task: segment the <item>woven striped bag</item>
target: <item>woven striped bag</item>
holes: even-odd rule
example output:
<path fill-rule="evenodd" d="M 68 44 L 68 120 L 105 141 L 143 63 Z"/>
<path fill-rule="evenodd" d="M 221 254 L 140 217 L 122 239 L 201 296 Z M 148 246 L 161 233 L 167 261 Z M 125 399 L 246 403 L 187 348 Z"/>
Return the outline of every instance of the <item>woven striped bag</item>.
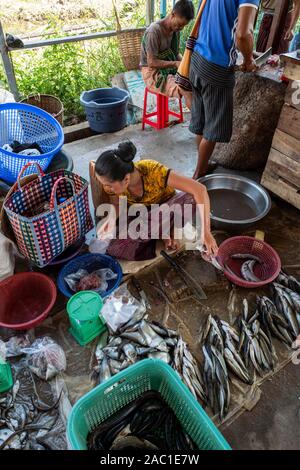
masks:
<path fill-rule="evenodd" d="M 192 86 L 189 79 L 190 67 L 192 55 L 198 38 L 200 27 L 202 15 L 207 0 L 202 0 L 195 22 L 193 28 L 189 37 L 187 41 L 186 48 L 184 54 L 176 75 L 175 78 L 176 83 L 182 88 L 188 91 L 192 91 Z"/>
<path fill-rule="evenodd" d="M 5 201 L 4 207 L 14 232 L 18 248 L 22 255 L 40 268 L 44 267 L 61 254 L 70 246 L 74 244 L 93 228 L 93 221 L 89 210 L 88 183 L 84 178 L 66 170 L 59 170 L 45 175 L 38 164 L 34 163 L 38 169 L 38 178 L 22 187 L 19 182 L 23 174 L 32 163 L 28 163 L 22 170 L 18 178 L 16 191 Z"/>

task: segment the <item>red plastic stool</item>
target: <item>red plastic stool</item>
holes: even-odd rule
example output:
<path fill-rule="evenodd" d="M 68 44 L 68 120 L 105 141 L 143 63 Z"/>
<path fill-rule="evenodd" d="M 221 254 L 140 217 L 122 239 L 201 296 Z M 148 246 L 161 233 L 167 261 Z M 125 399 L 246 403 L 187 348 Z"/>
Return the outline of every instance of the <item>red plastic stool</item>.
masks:
<path fill-rule="evenodd" d="M 144 101 L 144 105 L 142 125 L 142 128 L 144 131 L 146 123 L 147 124 L 157 129 L 162 129 L 168 127 L 170 124 L 169 118 L 172 116 L 178 118 L 178 123 L 182 123 L 184 120 L 183 113 L 182 98 L 179 99 L 179 103 L 180 113 L 175 113 L 169 109 L 169 98 L 161 94 L 151 91 L 146 87 L 145 90 Z M 155 95 L 157 99 L 157 111 L 151 113 L 147 113 L 147 102 L 149 93 Z M 150 119 L 156 116 L 158 118 L 155 120 Z"/>

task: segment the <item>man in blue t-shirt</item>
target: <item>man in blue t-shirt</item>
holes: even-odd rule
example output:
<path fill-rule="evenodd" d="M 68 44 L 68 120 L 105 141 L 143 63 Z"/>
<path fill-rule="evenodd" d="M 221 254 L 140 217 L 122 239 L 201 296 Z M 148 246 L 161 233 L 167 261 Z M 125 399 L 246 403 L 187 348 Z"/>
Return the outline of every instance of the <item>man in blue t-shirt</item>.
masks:
<path fill-rule="evenodd" d="M 199 34 L 192 57 L 190 73 L 190 79 L 193 89 L 193 96 L 192 113 L 190 131 L 197 135 L 197 142 L 199 151 L 198 162 L 194 177 L 196 179 L 206 174 L 209 166 L 209 161 L 217 142 L 229 142 L 232 135 L 233 113 L 233 91 L 235 83 L 235 77 L 234 73 L 238 50 L 243 54 L 244 62 L 241 69 L 246 72 L 253 72 L 256 68 L 253 53 L 254 40 L 253 33 L 254 24 L 260 0 L 207 0 L 204 9 Z"/>

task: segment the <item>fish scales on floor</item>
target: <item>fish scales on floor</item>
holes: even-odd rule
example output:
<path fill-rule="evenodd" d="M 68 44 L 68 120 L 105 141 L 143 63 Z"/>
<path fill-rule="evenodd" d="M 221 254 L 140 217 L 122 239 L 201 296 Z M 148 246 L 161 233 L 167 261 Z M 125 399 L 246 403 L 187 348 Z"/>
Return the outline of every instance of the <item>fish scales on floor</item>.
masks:
<path fill-rule="evenodd" d="M 238 352 L 241 356 L 248 370 L 251 368 L 254 374 L 255 373 L 262 377 L 267 373 L 275 369 L 278 360 L 274 346 L 271 337 L 265 331 L 260 321 L 261 316 L 258 303 L 257 308 L 251 315 L 247 300 L 244 298 L 243 305 L 243 311 L 236 321 L 240 337 L 238 348 Z"/>
<path fill-rule="evenodd" d="M 137 318 L 135 321 L 131 320 L 128 324 L 124 326 L 116 333 L 110 336 L 108 340 L 108 344 L 103 348 L 99 345 L 96 350 L 97 365 L 94 369 L 92 378 L 97 383 L 101 383 L 131 365 L 142 359 L 149 358 L 162 360 L 173 367 L 179 374 L 184 382 L 195 397 L 200 399 L 202 402 L 206 402 L 206 396 L 203 387 L 203 380 L 201 372 L 196 361 L 190 352 L 186 344 L 176 331 L 169 329 L 154 321 L 150 322 L 144 318 Z"/>
<path fill-rule="evenodd" d="M 294 342 L 300 334 L 300 283 L 292 276 L 288 276 L 282 271 L 276 281 L 270 286 L 270 298 L 266 296 L 257 298 L 257 311 L 262 328 L 270 343 L 273 337 L 291 348 Z"/>
<path fill-rule="evenodd" d="M 149 391 L 142 395 L 133 402 L 124 407 L 121 411 L 112 416 L 91 432 L 88 437 L 88 449 L 105 451 L 112 450 L 132 450 L 140 449 L 157 450 L 166 450 L 189 451 L 198 450 L 196 445 L 189 436 L 183 429 L 173 411 L 163 399 L 159 393 L 154 391 Z"/>

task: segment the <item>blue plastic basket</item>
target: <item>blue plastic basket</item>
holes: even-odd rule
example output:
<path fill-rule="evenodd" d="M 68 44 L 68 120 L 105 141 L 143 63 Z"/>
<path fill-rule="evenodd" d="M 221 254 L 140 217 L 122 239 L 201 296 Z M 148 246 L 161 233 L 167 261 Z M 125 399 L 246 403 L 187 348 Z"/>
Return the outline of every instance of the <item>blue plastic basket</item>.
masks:
<path fill-rule="evenodd" d="M 117 374 L 81 398 L 74 406 L 68 420 L 67 427 L 67 438 L 69 446 L 72 450 L 86 450 L 88 434 L 103 422 L 146 392 L 152 390 L 158 391 L 178 418 L 184 430 L 188 433 L 200 450 L 231 450 L 230 446 L 200 405 L 180 379 L 179 375 L 168 365 L 159 360 L 145 359 Z"/>
<path fill-rule="evenodd" d="M 64 134 L 61 125 L 50 114 L 39 108 L 30 105 L 19 103 L 9 103 L 0 105 L 0 178 L 10 183 L 14 183 L 23 167 L 29 162 L 33 161 L 38 163 L 44 171 L 48 168 L 54 155 L 58 153 L 63 145 L 64 141 Z M 2 148 L 5 144 L 10 144 L 15 140 L 24 143 L 37 143 L 43 151 L 43 154 L 37 157 L 25 156 L 7 151 Z M 35 167 L 31 167 L 23 174 L 25 176 L 35 171 Z"/>
<path fill-rule="evenodd" d="M 120 284 L 123 276 L 122 269 L 118 261 L 111 257 L 106 255 L 94 254 L 86 254 L 77 257 L 64 266 L 60 272 L 58 276 L 57 283 L 58 287 L 62 294 L 69 298 L 71 298 L 75 293 L 70 289 L 65 281 L 65 277 L 76 272 L 80 269 L 84 269 L 90 273 L 91 273 L 99 269 L 109 268 L 119 276 L 116 279 L 108 281 L 108 290 L 103 294 L 101 294 L 101 297 L 104 298 L 110 295 Z"/>

